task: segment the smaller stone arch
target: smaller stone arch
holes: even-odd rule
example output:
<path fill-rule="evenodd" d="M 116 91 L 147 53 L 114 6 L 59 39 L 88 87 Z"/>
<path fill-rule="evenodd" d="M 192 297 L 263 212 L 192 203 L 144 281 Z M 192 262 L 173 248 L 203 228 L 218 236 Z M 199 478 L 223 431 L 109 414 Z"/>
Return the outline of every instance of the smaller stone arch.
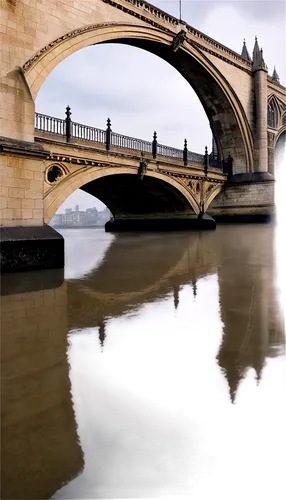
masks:
<path fill-rule="evenodd" d="M 137 176 L 137 169 L 130 167 L 107 167 L 103 168 L 89 168 L 91 169 L 82 168 L 76 172 L 65 176 L 59 182 L 55 182 L 53 186 L 47 191 L 44 197 L 44 222 L 48 224 L 52 217 L 67 198 L 71 194 L 77 189 L 81 188 L 95 180 L 110 176 L 127 175 Z M 185 186 L 172 177 L 159 172 L 150 171 L 146 173 L 145 177 L 155 179 L 164 183 L 174 190 L 178 192 L 180 196 L 184 198 L 190 209 L 193 213 L 198 214 L 200 213 L 200 207 L 197 201 L 194 197 L 190 189 Z"/>

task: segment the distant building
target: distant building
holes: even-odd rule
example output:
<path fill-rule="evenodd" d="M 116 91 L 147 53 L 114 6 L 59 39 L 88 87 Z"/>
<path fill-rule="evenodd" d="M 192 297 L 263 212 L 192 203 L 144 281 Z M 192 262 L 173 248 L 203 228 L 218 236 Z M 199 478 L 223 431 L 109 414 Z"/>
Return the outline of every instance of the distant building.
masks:
<path fill-rule="evenodd" d="M 61 226 L 62 224 L 62 214 L 58 214 L 56 213 L 52 218 L 50 222 L 50 225 L 53 226 Z"/>
<path fill-rule="evenodd" d="M 107 207 L 102 211 L 98 212 L 96 207 L 89 208 L 85 211 L 81 211 L 79 208 L 79 205 L 75 205 L 75 211 L 70 208 L 65 209 L 65 213 L 63 214 L 56 213 L 52 218 L 49 224 L 54 227 L 76 227 L 103 226 L 110 218 L 110 212 Z"/>
<path fill-rule="evenodd" d="M 92 208 L 88 208 L 85 213 L 86 213 L 86 221 L 87 225 L 97 225 L 98 221 L 98 211 L 95 206 Z"/>
<path fill-rule="evenodd" d="M 104 210 L 99 212 L 98 215 L 98 225 L 103 225 L 110 220 L 111 214 L 108 208 L 106 207 Z"/>
<path fill-rule="evenodd" d="M 62 223 L 63 225 L 72 226 L 84 226 L 87 218 L 86 216 L 86 212 L 82 211 L 79 210 L 79 205 L 76 205 L 74 211 L 71 210 L 73 209 L 66 209 L 65 214 L 62 215 Z"/>

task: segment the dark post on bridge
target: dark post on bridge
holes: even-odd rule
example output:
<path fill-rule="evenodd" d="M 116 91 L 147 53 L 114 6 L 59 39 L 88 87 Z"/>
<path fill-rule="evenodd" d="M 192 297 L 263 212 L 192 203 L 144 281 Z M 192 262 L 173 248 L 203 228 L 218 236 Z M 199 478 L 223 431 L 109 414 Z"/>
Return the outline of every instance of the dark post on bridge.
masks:
<path fill-rule="evenodd" d="M 209 158 L 208 149 L 206 145 L 205 147 L 204 164 L 205 175 L 207 175 L 208 170 L 209 166 Z"/>
<path fill-rule="evenodd" d="M 111 121 L 109 117 L 107 120 L 106 138 L 106 150 L 108 151 L 110 150 L 111 140 L 111 131 L 112 133 L 111 126 Z"/>
<path fill-rule="evenodd" d="M 154 132 L 152 144 L 152 154 L 154 159 L 156 158 L 157 154 L 157 134 L 155 130 Z"/>
<path fill-rule="evenodd" d="M 66 142 L 70 142 L 71 137 L 72 133 L 71 127 L 72 129 L 71 120 L 71 109 L 69 105 L 66 108 L 66 113 L 65 111 L 66 117 L 65 122 L 66 140 Z"/>
<path fill-rule="evenodd" d="M 187 166 L 188 160 L 188 154 L 187 141 L 185 138 L 184 142 L 183 157 L 184 166 Z"/>

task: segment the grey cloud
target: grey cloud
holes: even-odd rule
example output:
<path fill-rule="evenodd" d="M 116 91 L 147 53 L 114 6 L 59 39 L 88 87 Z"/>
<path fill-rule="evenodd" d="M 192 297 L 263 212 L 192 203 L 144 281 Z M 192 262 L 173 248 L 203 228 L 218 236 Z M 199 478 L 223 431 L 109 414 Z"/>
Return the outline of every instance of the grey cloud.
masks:
<path fill-rule="evenodd" d="M 234 5 L 241 13 L 250 18 L 253 18 L 254 21 L 258 19 L 261 20 L 278 19 L 282 16 L 285 20 L 285 5 L 284 1 L 276 0 L 265 1 L 255 0 L 245 0 L 243 1 L 239 0 L 229 2 L 227 3 Z M 217 3 L 225 4 L 226 3 L 222 1 Z"/>
<path fill-rule="evenodd" d="M 200 25 L 207 14 L 213 9 L 223 5 L 234 6 L 244 15 L 249 18 L 265 20 L 285 17 L 285 2 L 282 0 L 220 0 L 182 0 L 181 5 L 182 19 L 186 21 L 191 25 L 200 29 Z M 161 9 L 167 12 L 175 17 L 179 18 L 179 0 L 155 0 L 152 3 Z"/>

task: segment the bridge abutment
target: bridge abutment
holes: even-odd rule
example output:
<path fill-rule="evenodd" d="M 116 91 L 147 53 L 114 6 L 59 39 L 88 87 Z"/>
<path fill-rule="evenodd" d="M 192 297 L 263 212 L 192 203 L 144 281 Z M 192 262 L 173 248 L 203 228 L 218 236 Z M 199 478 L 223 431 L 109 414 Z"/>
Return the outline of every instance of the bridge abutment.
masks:
<path fill-rule="evenodd" d="M 60 268 L 64 267 L 64 241 L 61 235 L 52 228 L 44 224 L 44 182 L 45 160 L 49 154 L 40 144 L 5 138 L 1 138 L 0 155 L 1 216 L 0 237 L 1 244 L 0 257 L 2 273 L 40 269 Z"/>
<path fill-rule="evenodd" d="M 250 174 L 241 174 L 233 176 L 214 200 L 208 209 L 209 215 L 219 222 L 266 222 L 271 220 L 275 216 L 274 187 L 275 183 L 272 175 L 267 172 L 258 172 Z"/>

